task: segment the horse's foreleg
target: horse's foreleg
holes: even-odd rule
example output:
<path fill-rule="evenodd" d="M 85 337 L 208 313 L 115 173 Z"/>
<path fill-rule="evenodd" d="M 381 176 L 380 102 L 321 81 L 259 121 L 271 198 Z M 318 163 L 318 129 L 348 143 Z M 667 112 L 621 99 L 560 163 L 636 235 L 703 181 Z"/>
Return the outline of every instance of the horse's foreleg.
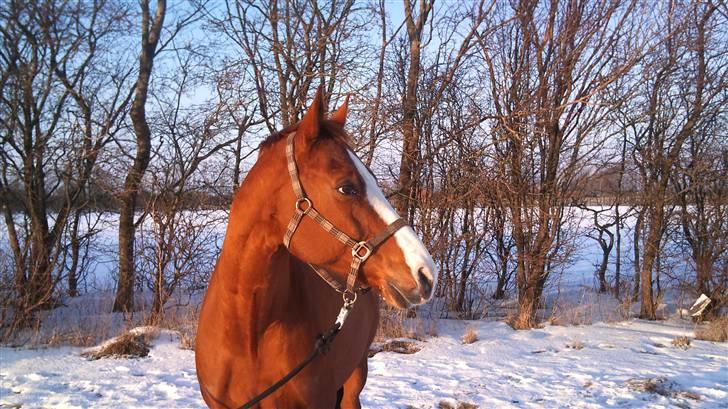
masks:
<path fill-rule="evenodd" d="M 358 367 L 356 367 L 344 384 L 343 389 L 343 394 L 340 405 L 340 408 L 345 409 L 360 409 L 361 407 L 359 396 L 364 387 L 366 382 L 368 369 L 367 362 L 368 358 L 366 354 Z"/>
<path fill-rule="evenodd" d="M 344 391 L 344 387 L 342 386 L 337 392 L 337 396 L 335 409 L 341 409 L 341 404 L 343 397 Z"/>

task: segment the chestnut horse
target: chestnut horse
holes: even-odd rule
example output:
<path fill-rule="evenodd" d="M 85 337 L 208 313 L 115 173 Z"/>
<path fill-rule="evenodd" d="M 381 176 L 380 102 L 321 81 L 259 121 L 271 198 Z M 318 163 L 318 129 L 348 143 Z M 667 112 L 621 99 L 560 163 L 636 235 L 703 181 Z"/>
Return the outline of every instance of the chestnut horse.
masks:
<path fill-rule="evenodd" d="M 204 400 L 211 408 L 237 407 L 249 401 L 275 383 L 307 357 L 314 347 L 317 337 L 330 327 L 342 305 L 342 294 L 335 291 L 336 283 L 346 283 L 356 264 L 355 280 L 348 280 L 357 287 L 357 299 L 344 326 L 326 354 L 320 355 L 282 387 L 259 403 L 259 407 L 272 408 L 360 408 L 359 396 L 367 379 L 367 354 L 378 324 L 378 293 L 391 305 L 401 309 L 426 302 L 432 295 L 436 274 L 432 258 L 413 230 L 399 222 L 399 218 L 378 187 L 371 173 L 350 148 L 343 128 L 348 110 L 346 102 L 326 120 L 320 89 L 301 122 L 270 136 L 262 145 L 259 156 L 234 198 L 224 244 L 202 306 L 196 341 L 197 375 Z M 375 236 L 382 242 L 355 264 L 351 247 L 341 242 L 343 237 L 372 241 Z M 327 231 L 321 221 L 302 215 L 309 206 L 329 222 L 334 231 Z M 295 215 L 300 215 L 291 235 L 286 233 Z M 295 178 L 305 193 L 305 199 L 296 191 Z M 353 295 L 354 286 L 349 285 L 343 293 Z M 317 275 L 315 269 L 321 271 L 331 284 Z M 288 160 L 286 147 L 291 149 Z"/>

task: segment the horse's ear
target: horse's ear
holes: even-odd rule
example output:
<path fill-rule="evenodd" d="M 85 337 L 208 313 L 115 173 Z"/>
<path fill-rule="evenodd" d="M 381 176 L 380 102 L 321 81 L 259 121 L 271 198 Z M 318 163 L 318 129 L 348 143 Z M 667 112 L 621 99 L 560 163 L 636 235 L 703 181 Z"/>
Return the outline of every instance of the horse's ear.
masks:
<path fill-rule="evenodd" d="M 324 116 L 324 106 L 321 86 L 319 87 L 316 92 L 314 99 L 300 123 L 297 131 L 306 142 L 313 142 L 318 137 Z"/>
<path fill-rule="evenodd" d="M 345 125 L 346 119 L 348 113 L 348 109 L 349 95 L 347 95 L 342 105 L 333 113 L 331 115 L 329 119 L 333 122 L 343 127 Z"/>

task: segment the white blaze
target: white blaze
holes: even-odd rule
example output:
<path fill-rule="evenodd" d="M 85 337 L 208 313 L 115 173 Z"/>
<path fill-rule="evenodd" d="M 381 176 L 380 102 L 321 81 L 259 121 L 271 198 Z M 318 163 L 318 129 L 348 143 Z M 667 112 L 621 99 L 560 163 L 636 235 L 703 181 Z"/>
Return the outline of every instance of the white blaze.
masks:
<path fill-rule="evenodd" d="M 418 270 L 422 267 L 426 268 L 425 275 L 433 280 L 433 290 L 436 284 L 435 266 L 430 254 L 414 231 L 409 225 L 398 230 L 394 235 L 395 240 L 402 251 L 406 261 L 416 282 L 418 282 Z M 348 153 L 356 167 L 366 186 L 366 195 L 369 202 L 372 207 L 386 224 L 390 224 L 400 217 L 385 197 L 373 176 L 357 156 L 350 149 Z"/>

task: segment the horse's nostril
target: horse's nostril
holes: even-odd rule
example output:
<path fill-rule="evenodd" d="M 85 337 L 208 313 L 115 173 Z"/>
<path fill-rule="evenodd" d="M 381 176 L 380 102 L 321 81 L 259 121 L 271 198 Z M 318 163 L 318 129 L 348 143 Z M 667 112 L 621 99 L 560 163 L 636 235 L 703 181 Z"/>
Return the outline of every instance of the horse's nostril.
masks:
<path fill-rule="evenodd" d="M 426 268 L 422 267 L 418 269 L 418 281 L 425 298 L 429 298 L 432 292 L 432 286 L 433 282 L 431 278 L 430 278 L 425 274 Z"/>

